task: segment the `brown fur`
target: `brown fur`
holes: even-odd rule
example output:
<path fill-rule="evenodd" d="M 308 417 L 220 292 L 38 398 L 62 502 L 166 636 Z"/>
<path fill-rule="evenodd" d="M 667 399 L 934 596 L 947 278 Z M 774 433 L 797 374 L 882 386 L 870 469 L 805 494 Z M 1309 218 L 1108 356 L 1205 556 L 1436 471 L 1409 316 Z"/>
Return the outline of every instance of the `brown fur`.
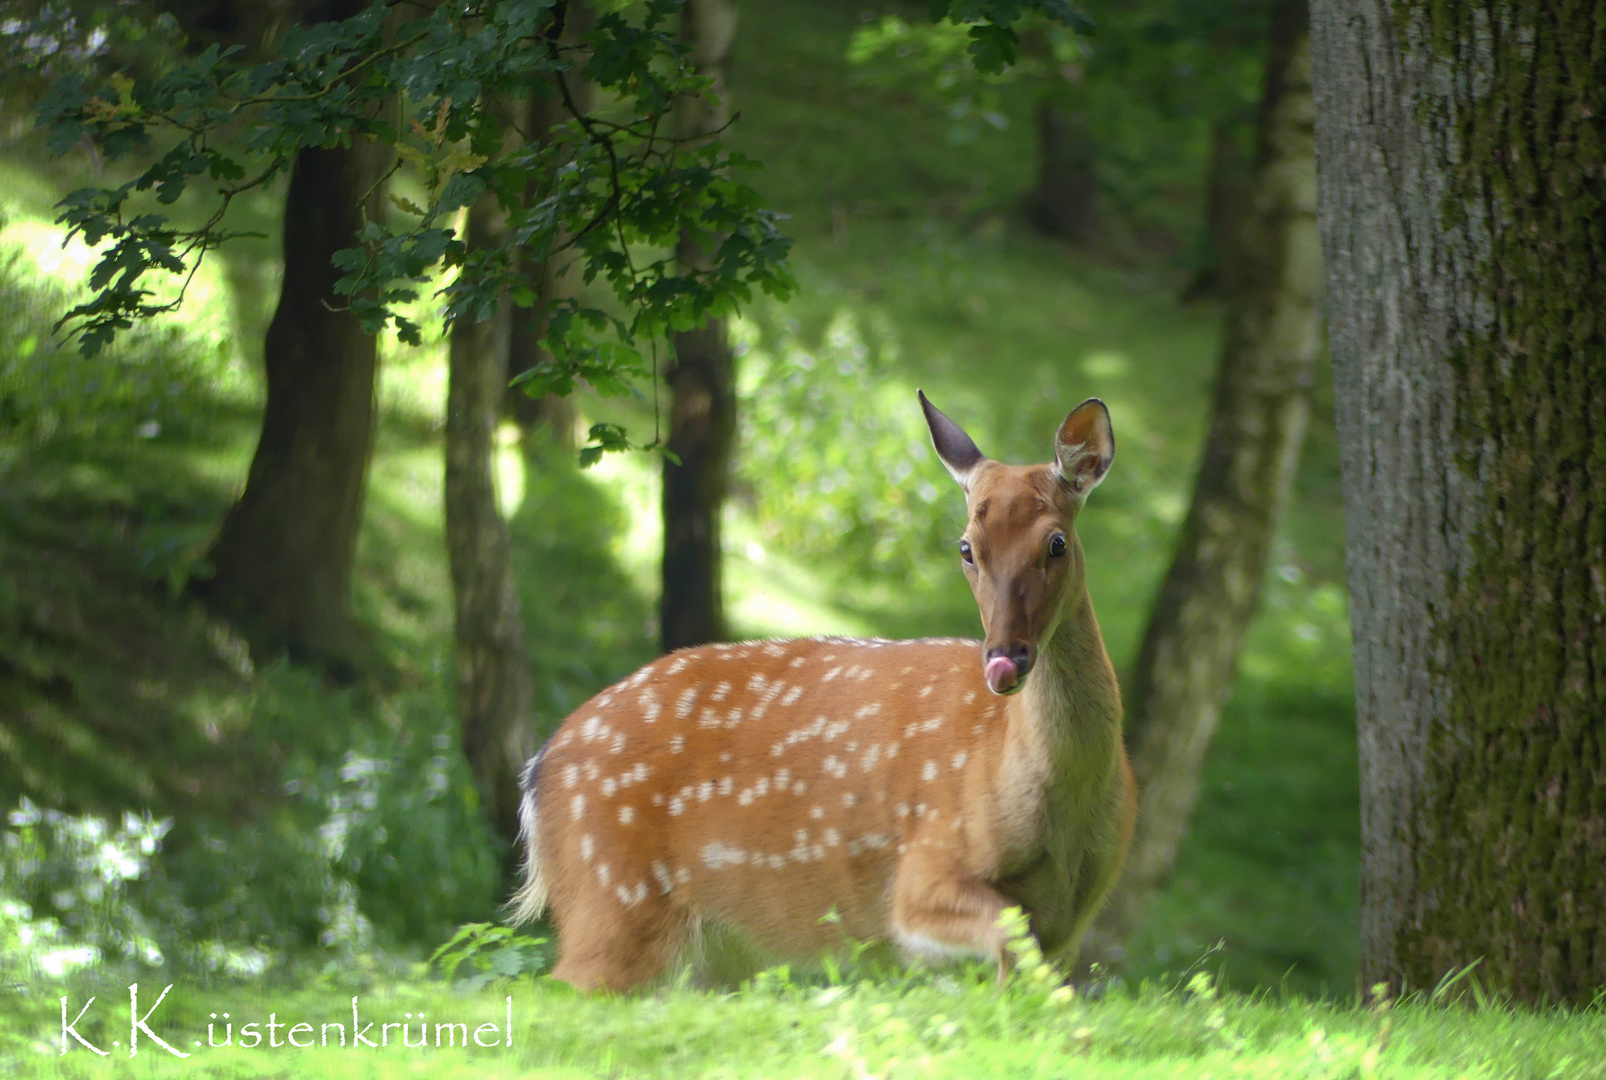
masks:
<path fill-rule="evenodd" d="M 584 989 L 624 990 L 654 979 L 706 923 L 731 926 L 773 955 L 805 957 L 853 940 L 889 939 L 917 957 L 984 955 L 1005 964 L 998 915 L 1009 905 L 1023 906 L 1047 954 L 1068 963 L 1123 861 L 1135 811 L 1132 773 L 1122 746 L 1118 690 L 1086 590 L 1082 550 L 1072 527 L 1083 498 L 1109 465 L 1108 423 L 1089 432 L 1072 425 L 1086 404 L 1061 429 L 1056 466 L 1011 467 L 984 460 L 955 472 L 967 489 L 974 566 L 967 567 L 988 640 L 864 641 L 830 638 L 708 646 L 665 656 L 588 701 L 560 726 L 532 774 L 525 801 L 527 876 L 517 911 L 529 918 L 549 904 L 560 937 L 556 976 Z M 1033 657 L 1022 691 L 1008 697 L 991 694 L 983 677 L 984 649 L 1020 643 Z M 1068 540 L 1063 557 L 1045 552 L 1055 532 Z M 1082 454 L 1067 453 L 1067 431 L 1081 440 Z"/>

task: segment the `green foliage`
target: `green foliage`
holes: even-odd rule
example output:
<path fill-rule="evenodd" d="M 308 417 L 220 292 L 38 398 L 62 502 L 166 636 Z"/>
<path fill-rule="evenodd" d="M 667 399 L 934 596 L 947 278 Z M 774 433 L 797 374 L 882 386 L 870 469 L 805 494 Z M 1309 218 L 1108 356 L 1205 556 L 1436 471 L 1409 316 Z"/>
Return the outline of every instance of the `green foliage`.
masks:
<path fill-rule="evenodd" d="M 6 236 L 0 243 L 0 308 L 7 316 L 0 324 L 0 432 L 28 443 L 41 443 L 57 436 L 125 441 L 194 432 L 216 408 L 214 396 L 220 368 L 228 367 L 224 341 L 199 339 L 172 325 L 146 326 L 94 362 L 61 348 L 51 326 L 68 301 L 68 293 L 29 272 L 27 254 Z"/>
<path fill-rule="evenodd" d="M 56 153 L 89 136 L 114 161 L 138 154 L 146 163 L 135 178 L 115 186 L 82 188 L 62 199 L 60 221 L 102 253 L 89 282 L 96 294 L 64 316 L 89 356 L 137 321 L 176 308 L 202 255 L 239 235 L 224 224 L 230 202 L 287 171 L 299 150 L 370 138 L 389 146 L 425 192 L 422 206 L 397 197 L 398 222 L 370 220 L 335 263 L 345 274 L 336 286 L 371 333 L 393 324 L 403 343 L 420 343 L 420 326 L 401 310 L 441 268 L 460 270 L 443 291 L 442 319 L 487 318 L 505 296 L 527 307 L 539 291 L 529 267 L 563 248 L 576 251 L 584 280 L 606 282 L 624 315 L 569 297 L 551 305 L 547 342 L 554 359 L 526 376 L 530 393 L 568 392 L 578 379 L 615 394 L 651 371 L 635 345 L 728 313 L 758 290 L 781 297 L 792 289 L 776 219 L 734 175 L 751 164 L 711 140 L 678 140 L 668 126 L 677 99 L 707 92 L 709 82 L 694 73 L 668 19 L 680 6 L 671 0 L 646 4 L 640 23 L 608 11 L 573 45 L 561 43 L 552 0 L 444 4 L 399 22 L 383 0 L 353 19 L 288 29 L 274 59 L 252 65 L 217 47 L 156 77 L 94 86 L 78 76 L 61 78 L 39 110 Z M 531 93 L 559 96 L 574 114 L 570 80 L 587 78 L 609 103 L 605 115 L 579 114 L 541 141 L 510 137 L 519 127 L 501 108 Z M 508 219 L 500 245 L 470 251 L 456 232 L 456 212 L 486 196 L 495 198 Z M 199 226 L 184 226 L 162 210 L 198 187 L 211 210 Z M 683 265 L 672 253 L 683 238 L 712 251 L 707 269 Z M 159 297 L 150 281 L 166 274 L 182 279 L 175 295 Z"/>
<path fill-rule="evenodd" d="M 748 341 L 742 360 L 739 477 L 751 494 L 757 520 L 767 545 L 815 560 L 837 562 L 841 572 L 866 577 L 889 575 L 905 580 L 929 575 L 932 552 L 950 546 L 958 536 L 957 508 L 963 504 L 942 473 L 932 474 L 929 438 L 909 386 L 889 377 L 888 360 L 875 352 L 855 319 L 845 314 L 833 322 L 812 351 L 783 325 L 767 340 L 754 325 L 740 329 Z"/>
<path fill-rule="evenodd" d="M 31 968 L 53 976 L 106 958 L 142 960 L 153 965 L 163 959 L 150 918 L 125 895 L 128 884 L 143 876 L 173 821 L 125 813 L 119 825 L 94 815 L 71 816 L 38 807 L 25 798 L 6 817 L 7 828 L 0 835 L 0 963 L 24 973 Z"/>
<path fill-rule="evenodd" d="M 472 923 L 463 926 L 429 956 L 428 964 L 460 991 L 475 992 L 502 982 L 542 973 L 551 965 L 546 938 L 522 935 L 510 928 L 486 923 Z M 462 973 L 465 965 L 469 968 L 469 973 Z"/>

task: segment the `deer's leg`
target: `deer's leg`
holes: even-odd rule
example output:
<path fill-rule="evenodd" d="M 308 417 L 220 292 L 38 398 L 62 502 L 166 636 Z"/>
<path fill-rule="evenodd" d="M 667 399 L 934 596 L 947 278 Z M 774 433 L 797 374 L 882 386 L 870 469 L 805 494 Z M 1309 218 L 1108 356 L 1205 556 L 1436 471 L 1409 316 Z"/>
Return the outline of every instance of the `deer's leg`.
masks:
<path fill-rule="evenodd" d="M 900 864 L 894 886 L 892 921 L 893 937 L 908 954 L 928 959 L 949 960 L 967 956 L 991 957 L 998 964 L 1000 980 L 1008 970 L 1005 933 L 998 925 L 999 916 L 1011 902 L 987 882 L 964 873 L 940 859 L 910 855 Z"/>
<path fill-rule="evenodd" d="M 689 935 L 689 918 L 662 897 L 647 897 L 628 904 L 615 894 L 592 889 L 554 913 L 558 931 L 558 961 L 551 974 L 583 991 L 624 992 L 641 986 L 657 977 L 684 948 Z"/>

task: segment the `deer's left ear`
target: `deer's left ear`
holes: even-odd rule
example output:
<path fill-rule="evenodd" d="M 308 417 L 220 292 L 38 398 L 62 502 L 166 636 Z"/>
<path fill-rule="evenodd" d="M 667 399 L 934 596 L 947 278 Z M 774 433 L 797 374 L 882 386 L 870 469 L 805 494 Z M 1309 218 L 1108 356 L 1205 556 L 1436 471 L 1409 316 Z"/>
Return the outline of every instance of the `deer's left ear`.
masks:
<path fill-rule="evenodd" d="M 1090 397 L 1069 414 L 1056 435 L 1054 473 L 1079 499 L 1083 499 L 1106 475 L 1112 462 L 1115 448 L 1112 428 L 1107 408 L 1101 400 Z"/>

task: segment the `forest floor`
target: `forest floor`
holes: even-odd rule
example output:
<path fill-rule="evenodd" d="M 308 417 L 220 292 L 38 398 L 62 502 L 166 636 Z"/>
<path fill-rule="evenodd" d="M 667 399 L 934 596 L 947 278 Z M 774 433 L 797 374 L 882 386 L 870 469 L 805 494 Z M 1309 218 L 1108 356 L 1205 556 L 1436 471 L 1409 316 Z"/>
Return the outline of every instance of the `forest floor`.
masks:
<path fill-rule="evenodd" d="M 185 901 L 212 916 L 220 939 L 246 920 L 316 941 L 320 927 L 274 928 L 274 913 L 296 908 L 313 838 L 338 806 L 429 771 L 451 745 L 450 602 L 440 524 L 440 349 L 385 348 L 378 436 L 359 554 L 356 608 L 381 660 L 362 685 L 336 688 L 284 661 L 252 663 L 240 642 L 181 593 L 248 464 L 261 394 L 254 353 L 273 293 L 272 244 L 225 252 L 202 277 L 183 317 L 94 362 L 51 347 L 50 327 L 83 264 L 50 227 L 51 203 L 90 172 L 85 160 L 47 161 L 26 136 L 0 154 L 0 242 L 9 253 L 0 290 L 0 763 L 0 795 L 81 813 L 143 808 L 179 819 L 167 847 L 191 853 L 161 873 L 200 882 Z M 765 165 L 754 182 L 789 218 L 802 294 L 786 307 L 759 302 L 739 321 L 747 424 L 729 523 L 729 600 L 740 633 L 974 634 L 977 616 L 951 553 L 963 504 L 930 454 L 913 400 L 919 385 L 999 459 L 1045 460 L 1059 419 L 1090 394 L 1110 403 L 1119 447 L 1114 469 L 1081 523 L 1093 596 L 1117 667 L 1129 664 L 1184 509 L 1204 430 L 1221 321 L 1216 307 L 1182 305 L 1183 261 L 1122 237 L 1088 253 L 1033 237 L 1015 206 L 1032 177 L 1029 111 L 957 148 L 940 110 L 859 80 L 844 56 L 858 6 L 791 0 L 745 20 L 736 76 L 738 146 Z M 1400 1011 L 1388 1039 L 1377 1014 L 1306 999 L 1354 996 L 1358 802 L 1337 459 L 1325 376 L 1296 490 L 1178 866 L 1128 955 L 1126 986 L 1194 969 L 1258 998 L 1123 990 L 1046 1015 L 993 992 L 928 981 L 802 989 L 780 980 L 731 996 L 679 991 L 624 1005 L 576 1000 L 551 987 L 516 989 L 515 1050 L 462 1061 L 464 1070 L 817 1075 L 824 1054 L 849 1075 L 904 1071 L 1050 1073 L 1058 1054 L 1076 1053 L 1093 1075 L 1195 1075 L 1219 1068 L 1278 1075 L 1466 1075 L 1477 1055 L 1504 1053 L 1525 1070 L 1566 1057 L 1551 1020 L 1527 1014 Z M 502 460 L 543 727 L 653 655 L 657 512 L 654 462 L 620 455 L 585 473 L 562 451 L 509 444 Z M 426 951 L 457 923 L 488 918 L 504 894 L 466 841 L 462 805 L 407 819 L 424 798 L 398 786 L 369 828 L 384 850 L 342 856 L 382 943 L 403 955 Z M 375 990 L 375 1008 L 402 1010 L 415 999 L 434 1016 L 495 1010 L 501 1000 L 414 986 Z M 280 1004 L 283 1015 L 333 1016 L 341 993 L 323 987 L 247 992 L 243 984 L 215 994 Z M 306 804 L 223 857 L 220 837 L 292 797 Z M 651 396 L 632 402 L 581 401 L 586 416 L 651 428 Z M 309 1057 L 309 1074 L 386 1069 L 367 1053 Z M 281 1052 L 227 1056 L 228 1075 L 283 1073 Z M 272 200 L 243 205 L 248 227 L 275 234 Z M 137 1069 L 194 1071 L 143 1052 Z M 42 1068 L 93 1072 L 86 1053 Z M 453 794 L 463 770 L 439 765 Z M 727 1060 L 733 1032 L 750 1050 Z"/>

